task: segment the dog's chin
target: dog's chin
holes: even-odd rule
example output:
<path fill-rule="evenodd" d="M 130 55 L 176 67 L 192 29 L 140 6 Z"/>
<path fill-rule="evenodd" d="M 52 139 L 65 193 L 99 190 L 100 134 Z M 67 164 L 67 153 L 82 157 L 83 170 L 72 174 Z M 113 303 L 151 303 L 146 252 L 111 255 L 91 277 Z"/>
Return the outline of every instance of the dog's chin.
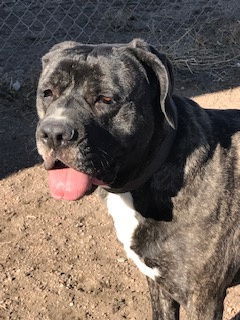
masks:
<path fill-rule="evenodd" d="M 73 200 L 77 200 L 83 197 L 83 196 L 91 194 L 98 186 L 107 186 L 106 182 L 100 178 L 95 177 L 87 172 L 89 171 L 79 170 L 72 166 L 69 166 L 63 162 L 59 160 L 50 158 L 44 160 L 44 166 L 48 171 L 48 182 L 51 195 L 56 199 Z"/>

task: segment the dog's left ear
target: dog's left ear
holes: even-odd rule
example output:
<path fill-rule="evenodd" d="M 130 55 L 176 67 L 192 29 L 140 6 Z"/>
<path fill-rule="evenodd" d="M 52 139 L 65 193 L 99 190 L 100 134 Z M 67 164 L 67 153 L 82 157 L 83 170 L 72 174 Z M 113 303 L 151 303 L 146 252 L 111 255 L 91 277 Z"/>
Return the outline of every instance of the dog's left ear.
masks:
<path fill-rule="evenodd" d="M 163 113 L 169 125 L 175 130 L 177 126 L 177 113 L 175 104 L 172 99 L 173 87 L 174 83 L 172 67 L 170 62 L 165 55 L 160 53 L 153 47 L 149 45 L 144 41 L 140 39 L 135 39 L 129 43 L 128 47 L 137 58 L 139 60 L 144 63 L 153 70 L 159 82 L 160 90 L 160 106 Z"/>

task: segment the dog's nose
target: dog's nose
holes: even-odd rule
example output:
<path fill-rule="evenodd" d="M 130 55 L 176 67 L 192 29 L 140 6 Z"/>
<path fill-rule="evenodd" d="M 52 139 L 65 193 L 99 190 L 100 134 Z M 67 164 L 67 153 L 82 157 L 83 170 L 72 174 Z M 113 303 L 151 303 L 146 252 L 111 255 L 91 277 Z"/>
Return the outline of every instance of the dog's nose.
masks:
<path fill-rule="evenodd" d="M 47 145 L 51 148 L 56 148 L 62 146 L 67 146 L 69 142 L 75 140 L 77 137 L 77 131 L 75 130 L 68 124 L 60 122 L 44 122 L 40 125 L 39 130 L 39 138 Z"/>

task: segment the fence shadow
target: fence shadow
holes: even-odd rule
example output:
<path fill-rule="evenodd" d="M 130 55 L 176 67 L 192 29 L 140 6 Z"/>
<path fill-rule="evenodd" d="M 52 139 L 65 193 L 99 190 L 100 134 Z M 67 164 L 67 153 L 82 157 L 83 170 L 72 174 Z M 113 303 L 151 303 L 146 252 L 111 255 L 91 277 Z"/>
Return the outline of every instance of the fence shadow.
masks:
<path fill-rule="evenodd" d="M 13 173 L 25 168 L 31 167 L 40 161 L 40 159 L 36 151 L 35 138 L 35 130 L 37 119 L 34 103 L 34 96 L 31 97 L 31 101 L 27 101 L 22 97 L 26 95 L 21 90 L 17 93 L 9 93 L 7 89 L 5 90 L 1 90 L 0 95 L 0 103 L 1 107 L 0 112 L 0 158 L 1 162 L 0 175 L 0 179 L 2 179 Z"/>

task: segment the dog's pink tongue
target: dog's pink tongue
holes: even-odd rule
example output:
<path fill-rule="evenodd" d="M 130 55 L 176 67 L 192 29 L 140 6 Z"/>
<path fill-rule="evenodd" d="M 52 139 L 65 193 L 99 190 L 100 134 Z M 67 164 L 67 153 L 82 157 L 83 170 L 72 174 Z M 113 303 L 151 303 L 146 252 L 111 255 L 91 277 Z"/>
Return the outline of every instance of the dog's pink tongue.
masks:
<path fill-rule="evenodd" d="M 48 171 L 48 180 L 51 196 L 57 199 L 72 200 L 76 200 L 82 197 L 87 192 L 91 185 L 91 177 L 81 172 L 75 170 L 71 168 L 64 168 L 62 169 L 56 169 Z"/>

